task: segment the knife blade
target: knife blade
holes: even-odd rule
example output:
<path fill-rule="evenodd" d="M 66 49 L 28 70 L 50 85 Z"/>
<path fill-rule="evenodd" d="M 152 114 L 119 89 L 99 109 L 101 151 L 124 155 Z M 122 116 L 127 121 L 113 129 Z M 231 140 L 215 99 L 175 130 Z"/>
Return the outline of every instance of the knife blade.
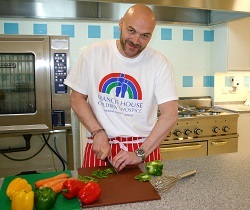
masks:
<path fill-rule="evenodd" d="M 105 161 L 107 164 L 110 169 L 111 167 L 111 169 L 113 172 L 114 173 L 117 175 L 118 175 L 118 173 L 114 166 L 113 165 L 108 158 L 107 156 L 105 159 Z"/>

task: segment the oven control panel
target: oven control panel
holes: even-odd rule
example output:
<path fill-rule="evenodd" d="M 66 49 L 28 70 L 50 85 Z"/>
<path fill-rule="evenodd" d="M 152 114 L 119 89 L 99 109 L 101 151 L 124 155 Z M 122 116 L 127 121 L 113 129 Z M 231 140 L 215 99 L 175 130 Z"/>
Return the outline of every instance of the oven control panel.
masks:
<path fill-rule="evenodd" d="M 65 53 L 54 53 L 54 78 L 55 90 L 55 94 L 66 94 L 67 92 L 67 87 L 64 83 L 64 79 L 66 79 L 67 75 L 67 54 Z"/>
<path fill-rule="evenodd" d="M 229 114 L 227 115 L 223 115 L 205 116 L 201 117 L 183 118 L 178 119 L 178 121 L 171 131 L 166 137 L 165 143 L 175 142 L 176 144 L 179 140 L 182 141 L 191 141 L 198 140 L 202 138 L 204 139 L 205 138 L 219 136 L 217 137 L 235 134 L 237 134 L 237 127 L 238 115 L 234 114 Z"/>

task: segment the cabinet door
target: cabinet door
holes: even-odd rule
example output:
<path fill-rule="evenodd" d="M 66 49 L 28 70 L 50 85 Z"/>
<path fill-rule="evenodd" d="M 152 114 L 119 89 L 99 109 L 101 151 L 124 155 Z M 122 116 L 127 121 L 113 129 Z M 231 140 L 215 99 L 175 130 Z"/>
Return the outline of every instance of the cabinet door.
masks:
<path fill-rule="evenodd" d="M 250 144 L 249 131 L 250 113 L 243 113 L 239 115 L 238 125 L 239 141 L 239 150 L 238 148 L 239 153 L 245 153 L 250 154 Z"/>
<path fill-rule="evenodd" d="M 209 140 L 208 143 L 208 155 L 213 155 L 217 154 L 230 153 L 237 152 L 238 150 L 238 138 L 236 137 L 232 138 L 223 138 L 215 140 Z"/>
<path fill-rule="evenodd" d="M 247 19 L 243 19 L 231 22 L 228 23 L 228 70 L 249 70 L 250 72 L 250 18 L 245 18 Z"/>
<path fill-rule="evenodd" d="M 160 152 L 163 160 L 172 160 L 177 159 L 190 158 L 203 156 L 207 156 L 207 141 L 205 140 L 200 142 L 183 143 L 166 145 L 162 144 L 160 147 Z"/>

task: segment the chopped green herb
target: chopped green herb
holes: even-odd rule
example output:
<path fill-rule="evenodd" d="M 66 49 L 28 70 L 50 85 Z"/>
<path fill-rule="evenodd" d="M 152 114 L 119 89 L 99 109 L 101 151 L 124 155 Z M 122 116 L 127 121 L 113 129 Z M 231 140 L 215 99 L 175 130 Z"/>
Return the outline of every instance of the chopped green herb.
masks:
<path fill-rule="evenodd" d="M 86 182 L 92 181 L 94 182 L 98 182 L 98 179 L 97 178 L 101 179 L 102 178 L 107 178 L 109 174 L 112 174 L 113 172 L 111 168 L 106 168 L 108 169 L 101 170 L 97 170 L 93 171 L 91 175 L 89 176 L 79 176 L 78 179 L 83 181 Z"/>
<path fill-rule="evenodd" d="M 94 182 L 98 182 L 99 181 L 95 178 L 91 176 L 80 176 L 79 174 L 78 179 L 84 182 L 90 182 L 90 181 Z"/>

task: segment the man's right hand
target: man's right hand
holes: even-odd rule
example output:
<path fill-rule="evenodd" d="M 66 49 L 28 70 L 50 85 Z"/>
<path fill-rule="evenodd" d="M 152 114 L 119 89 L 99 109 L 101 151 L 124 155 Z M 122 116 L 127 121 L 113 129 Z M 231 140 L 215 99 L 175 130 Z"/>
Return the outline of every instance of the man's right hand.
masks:
<path fill-rule="evenodd" d="M 105 131 L 100 131 L 102 132 L 98 132 L 94 137 L 93 142 L 93 149 L 94 153 L 98 159 L 104 160 L 106 157 L 111 155 L 111 149 L 107 135 Z"/>

